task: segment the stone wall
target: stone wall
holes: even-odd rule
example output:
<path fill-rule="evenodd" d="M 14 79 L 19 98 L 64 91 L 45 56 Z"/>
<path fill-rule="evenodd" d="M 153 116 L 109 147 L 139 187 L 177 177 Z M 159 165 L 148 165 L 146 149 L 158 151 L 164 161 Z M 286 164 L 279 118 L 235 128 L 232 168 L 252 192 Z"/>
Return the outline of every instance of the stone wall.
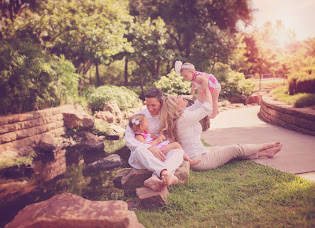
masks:
<path fill-rule="evenodd" d="M 315 110 L 310 108 L 295 108 L 282 102 L 274 100 L 271 96 L 267 94 L 262 97 L 261 106 L 260 110 L 259 115 L 262 119 L 273 124 L 286 128 L 306 134 L 315 135 Z"/>
<path fill-rule="evenodd" d="M 64 123 L 63 110 L 68 110 L 75 107 L 67 105 L 43 110 L 11 115 L 5 116 L 0 116 L 0 157 L 3 156 L 6 151 L 14 151 L 18 153 L 18 156 L 23 156 L 27 155 L 28 151 L 22 148 L 31 147 L 38 144 L 42 137 L 50 137 L 52 138 L 59 137 L 64 134 L 66 129 Z"/>

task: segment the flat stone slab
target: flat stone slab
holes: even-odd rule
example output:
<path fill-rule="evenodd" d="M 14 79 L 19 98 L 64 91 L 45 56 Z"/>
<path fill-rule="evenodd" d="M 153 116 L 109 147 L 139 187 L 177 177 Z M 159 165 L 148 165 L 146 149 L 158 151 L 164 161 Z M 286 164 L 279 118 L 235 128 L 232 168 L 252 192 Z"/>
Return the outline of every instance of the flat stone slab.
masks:
<path fill-rule="evenodd" d="M 136 188 L 136 192 L 138 199 L 139 206 L 143 208 L 154 208 L 163 206 L 167 204 L 167 202 L 166 202 L 169 192 L 167 188 L 164 188 L 162 191 L 158 192 L 154 191 L 149 188 L 146 187 Z"/>
<path fill-rule="evenodd" d="M 120 227 L 131 228 L 136 227 L 143 228 L 142 224 L 139 223 L 134 212 L 128 210 L 128 206 L 126 202 L 117 200 L 109 201 L 93 201 L 87 200 L 79 196 L 68 193 L 58 195 L 54 196 L 48 200 L 33 204 L 27 206 L 19 212 L 15 218 L 4 228 L 29 227 L 27 228 L 46 227 L 73 228 L 81 227 L 79 228 L 102 227 Z"/>
<path fill-rule="evenodd" d="M 283 145 L 283 150 L 272 159 L 265 158 L 255 159 L 253 161 L 279 170 L 285 172 L 296 174 L 301 173 L 305 173 L 315 171 L 315 136 L 308 135 L 297 132 L 270 124 L 262 121 L 257 117 L 261 106 L 255 106 L 238 109 L 234 109 L 225 111 L 219 114 L 215 119 L 211 120 L 211 128 L 205 132 L 202 133 L 202 137 L 209 145 L 216 146 L 235 144 L 248 144 L 264 143 L 272 141 L 280 141 Z"/>

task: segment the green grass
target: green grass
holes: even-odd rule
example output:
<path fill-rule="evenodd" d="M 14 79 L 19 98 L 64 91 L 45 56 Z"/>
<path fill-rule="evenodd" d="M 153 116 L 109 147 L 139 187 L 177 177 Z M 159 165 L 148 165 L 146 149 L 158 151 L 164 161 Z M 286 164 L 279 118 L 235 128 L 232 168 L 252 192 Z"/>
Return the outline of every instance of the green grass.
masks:
<path fill-rule="evenodd" d="M 285 103 L 292 105 L 295 107 L 299 108 L 303 107 L 307 107 L 315 105 L 315 94 L 305 93 L 301 93 L 293 95 L 289 95 L 287 86 L 281 86 L 271 91 L 270 93 L 272 96 L 274 98 Z"/>
<path fill-rule="evenodd" d="M 162 208 L 147 210 L 142 209 L 135 211 L 139 220 L 146 228 L 155 227 L 315 227 L 315 184 L 302 178 L 275 170 L 255 163 L 250 161 L 234 161 L 214 170 L 209 171 L 195 172 L 191 171 L 189 183 L 183 185 L 179 185 L 169 188 L 170 192 L 167 206 Z"/>

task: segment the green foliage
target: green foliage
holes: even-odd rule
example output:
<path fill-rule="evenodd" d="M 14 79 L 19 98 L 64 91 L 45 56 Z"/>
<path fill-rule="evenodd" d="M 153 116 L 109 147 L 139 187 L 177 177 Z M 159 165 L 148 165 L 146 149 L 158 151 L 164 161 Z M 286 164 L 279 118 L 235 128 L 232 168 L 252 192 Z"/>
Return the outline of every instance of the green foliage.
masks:
<path fill-rule="evenodd" d="M 64 56 L 58 57 L 50 54 L 43 50 L 39 46 L 28 40 L 23 40 L 22 42 L 14 41 L 9 42 L 1 40 L 0 43 L 0 105 L 1 107 L 0 114 L 17 113 L 52 107 L 68 102 L 72 98 L 77 96 L 77 90 L 79 75 L 74 73 L 75 69 L 72 63 L 64 58 Z"/>
<path fill-rule="evenodd" d="M 162 76 L 160 80 L 155 82 L 154 85 L 159 89 L 165 94 L 174 94 L 185 95 L 190 94 L 191 87 L 191 83 L 187 81 L 184 80 L 183 77 L 176 73 L 175 72 L 173 69 L 167 76 Z"/>
<path fill-rule="evenodd" d="M 14 22 L 7 25 L 3 31 L 8 31 L 4 33 L 5 38 L 18 37 L 30 37 L 58 56 L 62 54 L 72 61 L 78 72 L 84 75 L 92 64 L 110 60 L 112 56 L 120 52 L 128 50 L 132 50 L 124 35 L 127 31 L 127 25 L 131 23 L 132 17 L 128 14 L 128 1 L 102 0 L 78 0 L 60 1 L 48 0 L 42 2 L 35 12 L 28 11 L 27 9 L 23 17 L 17 17 Z"/>
<path fill-rule="evenodd" d="M 292 105 L 295 107 L 299 108 L 312 106 L 315 105 L 315 94 L 305 93 L 300 93 L 293 95 L 289 95 L 288 86 L 282 86 L 272 90 L 270 93 L 272 96 L 274 98 L 285 103 Z"/>
<path fill-rule="evenodd" d="M 34 157 L 35 159 L 37 155 L 33 150 L 29 155 L 25 156 L 16 157 L 10 158 L 12 157 L 2 157 L 0 160 L 0 170 L 3 169 L 14 166 L 18 166 L 18 167 L 30 165 L 32 164 Z"/>
<path fill-rule="evenodd" d="M 90 106 L 93 111 L 98 111 L 103 110 L 104 105 L 108 102 L 111 101 L 116 101 L 117 104 L 121 110 L 125 110 L 136 106 L 140 104 L 140 100 L 134 92 L 130 90 L 125 87 L 109 86 L 102 86 L 95 89 L 90 89 L 89 92 L 91 93 L 86 93 L 87 98 L 89 106 Z"/>
<path fill-rule="evenodd" d="M 315 67 L 306 67 L 308 68 L 304 68 L 298 73 L 293 75 L 288 78 L 289 87 L 289 91 L 290 95 L 293 95 L 299 93 L 315 93 Z"/>
<path fill-rule="evenodd" d="M 211 73 L 217 78 L 220 83 L 222 87 L 221 94 L 221 96 L 228 98 L 233 97 L 233 96 L 242 94 L 247 95 L 251 95 L 254 90 L 255 84 L 252 83 L 249 79 L 245 79 L 245 77 L 243 73 L 238 72 L 231 70 L 231 69 L 228 65 L 220 63 L 217 63 L 215 67 Z"/>
<path fill-rule="evenodd" d="M 279 171 L 250 161 L 234 161 L 214 170 L 197 172 L 194 171 L 190 172 L 190 178 L 188 183 L 184 185 L 177 185 L 171 188 L 167 206 L 162 208 L 148 210 L 144 209 L 135 211 L 138 219 L 141 224 L 148 228 L 155 227 L 157 223 L 159 227 L 251 227 L 313 227 L 315 224 L 314 218 L 315 184 L 297 176 Z"/>

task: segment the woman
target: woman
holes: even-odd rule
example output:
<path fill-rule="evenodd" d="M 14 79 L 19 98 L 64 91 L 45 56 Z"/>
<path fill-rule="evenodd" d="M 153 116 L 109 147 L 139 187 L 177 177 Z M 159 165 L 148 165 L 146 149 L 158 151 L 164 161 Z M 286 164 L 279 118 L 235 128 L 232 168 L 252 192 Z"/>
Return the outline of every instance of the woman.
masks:
<path fill-rule="evenodd" d="M 262 144 L 248 144 L 211 147 L 204 147 L 200 139 L 202 128 L 199 121 L 206 116 L 212 115 L 212 99 L 209 90 L 206 90 L 202 93 L 198 93 L 198 100 L 191 106 L 187 108 L 187 100 L 180 96 L 171 95 L 167 96 L 161 109 L 161 114 L 162 132 L 167 135 L 174 141 L 179 142 L 189 158 L 196 160 L 201 160 L 201 162 L 191 168 L 194 170 L 207 170 L 214 169 L 237 157 L 242 158 L 251 159 L 261 157 L 266 157 L 271 158 L 281 150 L 282 146 L 279 142 L 275 142 Z"/>

